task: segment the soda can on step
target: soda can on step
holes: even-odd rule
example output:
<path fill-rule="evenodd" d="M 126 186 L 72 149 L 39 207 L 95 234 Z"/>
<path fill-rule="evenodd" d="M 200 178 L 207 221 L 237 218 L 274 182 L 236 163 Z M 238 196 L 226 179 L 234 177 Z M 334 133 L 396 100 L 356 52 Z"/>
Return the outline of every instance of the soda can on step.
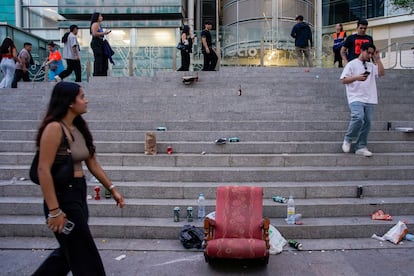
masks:
<path fill-rule="evenodd" d="M 180 207 L 174 207 L 173 212 L 174 218 L 174 222 L 179 222 L 180 220 Z"/>
<path fill-rule="evenodd" d="M 187 207 L 187 220 L 188 222 L 192 222 L 193 220 L 193 209 L 190 205 L 190 207 Z"/>
<path fill-rule="evenodd" d="M 363 198 L 363 187 L 362 185 L 358 185 L 357 190 L 357 198 Z"/>
<path fill-rule="evenodd" d="M 272 195 L 272 200 L 275 202 L 281 203 L 285 203 L 287 202 L 286 198 L 285 198 L 281 196 L 274 195 L 273 197 Z"/>
<path fill-rule="evenodd" d="M 288 242 L 290 246 L 298 250 L 302 250 L 303 248 L 302 244 L 298 242 L 295 240 L 289 240 Z"/>

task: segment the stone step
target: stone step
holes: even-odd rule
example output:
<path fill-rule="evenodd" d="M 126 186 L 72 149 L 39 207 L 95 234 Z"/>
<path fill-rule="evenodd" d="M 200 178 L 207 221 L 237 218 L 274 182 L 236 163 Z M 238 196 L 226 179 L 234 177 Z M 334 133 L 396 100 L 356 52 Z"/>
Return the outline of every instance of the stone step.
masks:
<path fill-rule="evenodd" d="M 104 251 L 108 250 L 125 252 L 127 256 L 131 256 L 131 251 L 135 252 L 140 251 L 148 252 L 155 251 L 160 252 L 164 251 L 177 252 L 190 252 L 193 254 L 200 254 L 200 260 L 203 259 L 201 249 L 198 253 L 193 250 L 185 249 L 177 238 L 171 239 L 119 239 L 108 237 L 103 237 L 94 239 L 98 249 Z M 381 242 L 371 238 L 352 238 L 342 239 L 337 238 L 333 239 L 299 239 L 303 246 L 303 250 L 311 253 L 314 251 L 343 251 L 350 250 L 389 249 L 414 248 L 414 242 L 402 242 L 397 246 L 390 242 Z M 58 247 L 57 240 L 53 237 L 0 237 L 0 247 L 5 250 L 53 250 Z M 296 249 L 285 246 L 283 249 L 284 252 L 292 252 L 296 255 Z M 382 236 L 385 232 L 376 234 Z M 284 239 L 291 239 L 285 235 Z"/>
<path fill-rule="evenodd" d="M 312 121 L 306 120 L 240 120 L 236 121 L 226 120 L 215 121 L 209 120 L 181 120 L 177 121 L 161 120 L 146 120 L 140 121 L 135 119 L 131 120 L 126 119 L 122 120 L 109 120 L 103 119 L 99 120 L 88 120 L 88 125 L 92 132 L 100 130 L 111 131 L 155 131 L 157 127 L 164 126 L 170 131 L 212 131 L 216 132 L 225 131 L 250 131 L 254 132 L 269 131 L 340 131 L 345 132 L 348 125 L 348 120 L 335 121 L 319 120 Z M 0 120 L 0 130 L 9 130 L 36 131 L 40 124 L 40 120 Z M 393 130 L 396 127 L 414 127 L 414 122 L 410 120 L 399 120 L 397 121 L 391 121 Z M 387 130 L 387 121 L 373 121 L 371 127 L 373 131 Z M 402 138 L 408 134 L 400 134 Z"/>
<path fill-rule="evenodd" d="M 294 141 L 342 141 L 346 127 L 344 124 L 344 130 L 335 130 L 325 131 L 321 130 L 315 131 L 311 130 L 307 131 L 272 131 L 270 130 L 242 131 L 233 130 L 207 131 L 176 130 L 160 131 L 155 132 L 157 142 L 166 141 L 207 141 L 211 142 L 222 137 L 228 138 L 233 137 L 238 137 L 243 141 L 277 141 L 281 142 Z M 95 141 L 143 141 L 147 130 L 91 130 Z M 410 141 L 414 140 L 414 135 L 395 131 L 377 130 L 372 130 L 369 137 L 370 141 Z M 24 140 L 33 141 L 37 134 L 37 130 L 12 130 L 1 130 L 0 135 L 0 140 Z"/>
<path fill-rule="evenodd" d="M 357 186 L 363 186 L 363 195 L 368 198 L 387 197 L 410 197 L 414 196 L 414 191 L 413 186 L 414 180 L 384 180 L 366 181 L 356 180 L 354 181 L 325 181 L 303 182 L 277 182 L 273 181 L 265 182 L 232 182 L 228 183 L 216 182 L 175 182 L 171 181 L 167 182 L 145 181 L 138 182 L 134 181 L 128 182 L 123 182 L 115 181 L 113 182 L 122 192 L 125 198 L 138 199 L 182 199 L 191 200 L 197 197 L 197 195 L 202 191 L 207 199 L 215 199 L 216 195 L 216 187 L 224 185 L 236 185 L 243 186 L 247 185 L 260 186 L 264 187 L 264 199 L 271 199 L 272 195 L 277 195 L 287 197 L 291 194 L 297 199 L 345 198 L 355 198 L 357 194 Z M 18 180 L 13 181 L 11 179 L 0 181 L 0 197 L 42 197 L 41 191 L 39 186 L 34 184 L 29 180 Z M 86 177 L 88 184 L 88 195 L 95 195 L 94 187 L 99 184 L 91 180 L 89 173 Z"/>
<path fill-rule="evenodd" d="M 380 197 L 370 198 L 366 197 L 362 199 L 358 198 L 334 198 L 312 199 L 295 199 L 296 208 L 296 212 L 302 214 L 303 218 L 310 218 L 351 216 L 369 216 L 376 211 L 380 209 L 393 216 L 409 215 L 414 213 L 414 197 Z M 177 206 L 181 209 L 181 216 L 183 219 L 186 215 L 186 208 L 189 206 L 193 207 L 195 218 L 197 215 L 197 199 L 139 199 L 129 198 L 126 200 L 127 208 L 122 209 L 116 208 L 115 203 L 112 199 L 106 199 L 102 197 L 99 201 L 92 199 L 88 201 L 90 216 L 94 217 L 151 218 L 172 218 L 173 208 Z M 43 199 L 40 197 L 0 197 L 0 216 L 43 215 Z M 287 205 L 273 202 L 270 198 L 263 199 L 263 212 L 264 216 L 274 218 L 285 218 Z M 215 199 L 206 199 L 206 212 L 209 213 L 215 210 Z"/>
<path fill-rule="evenodd" d="M 307 218 L 302 218 L 303 225 L 287 225 L 283 218 L 270 218 L 272 224 L 274 224 L 283 236 L 293 239 L 298 239 L 369 238 L 375 233 L 385 233 L 399 220 L 414 221 L 414 216 L 395 216 L 393 221 L 375 221 L 371 220 L 370 216 L 358 217 Z M 188 224 L 187 220 L 183 220 L 174 223 L 172 218 L 153 218 L 109 217 L 90 217 L 89 224 L 92 234 L 96 238 L 152 239 L 176 239 L 183 225 Z M 50 231 L 45 224 L 45 219 L 40 216 L 22 216 L 17 217 L 15 216 L 0 216 L 0 236 L 5 237 L 51 237 Z M 194 222 L 192 223 L 201 227 L 201 222 Z"/>
<path fill-rule="evenodd" d="M 306 167 L 319 167 L 317 166 L 328 167 L 365 166 L 385 166 L 389 165 L 398 166 L 408 166 L 414 164 L 414 152 L 403 152 L 399 153 L 393 152 L 391 153 L 376 153 L 374 158 L 362 158 L 353 154 L 316 153 L 302 154 L 231 154 L 194 154 L 174 153 L 171 155 L 160 153 L 155 156 L 149 156 L 142 153 L 98 153 L 98 159 L 101 165 L 108 166 L 141 166 L 164 167 L 214 167 L 218 166 L 225 167 L 297 167 L 301 166 Z M 21 153 L 23 152 L 0 152 L 0 165 L 30 165 L 33 158 L 33 152 Z"/>
<path fill-rule="evenodd" d="M 303 167 L 198 167 L 160 167 L 142 166 L 138 167 L 134 166 L 102 166 L 112 181 L 136 181 L 138 178 L 141 181 L 158 181 L 191 182 L 197 181 L 204 182 L 255 182 L 284 181 L 332 181 L 389 180 L 409 180 L 414 178 L 414 165 L 400 166 L 387 165 L 389 166 L 373 166 L 317 167 L 313 166 Z M 10 179 L 14 176 L 28 178 L 29 165 L 0 165 L 0 179 Z"/>
<path fill-rule="evenodd" d="M 145 133 L 151 131 L 155 132 L 157 141 L 200 141 L 214 141 L 218 138 L 224 137 L 228 138 L 233 137 L 239 137 L 241 141 L 277 141 L 281 142 L 294 141 L 341 141 L 343 137 L 346 128 L 345 123 L 341 123 L 345 127 L 341 130 L 288 130 L 284 131 L 262 130 L 215 130 L 179 130 L 157 131 L 155 129 L 141 130 L 91 130 L 96 141 L 140 141 L 145 137 Z M 370 141 L 377 141 L 385 140 L 390 141 L 398 141 L 403 140 L 410 141 L 414 140 L 414 135 L 411 133 L 405 133 L 392 130 L 388 131 L 379 129 L 370 131 Z M 0 131 L 0 140 L 11 141 L 15 140 L 20 141 L 28 140 L 33 141 L 37 134 L 37 130 L 33 129 L 28 130 L 14 129 L 5 129 Z M 377 124 L 378 129 L 386 127 L 386 123 Z M 411 123 L 403 126 L 410 127 Z"/>
<path fill-rule="evenodd" d="M 265 141 L 228 143 L 223 145 L 217 145 L 213 142 L 179 141 L 161 141 L 157 142 L 157 151 L 161 154 L 166 153 L 167 147 L 172 146 L 174 153 L 185 153 L 200 154 L 204 152 L 207 154 L 280 154 L 285 153 L 289 154 L 318 153 L 324 154 L 329 153 L 342 153 L 341 147 L 342 140 L 335 142 L 310 142 L 306 141 L 302 142 L 269 142 Z M 95 141 L 95 145 L 98 153 L 144 153 L 144 142 L 126 141 L 111 141 L 103 142 Z M 408 152 L 414 151 L 414 141 L 373 141 L 369 143 L 369 148 L 375 153 Z M 18 141 L 2 140 L 0 143 L 0 152 L 26 152 L 35 154 L 35 141 Z"/>

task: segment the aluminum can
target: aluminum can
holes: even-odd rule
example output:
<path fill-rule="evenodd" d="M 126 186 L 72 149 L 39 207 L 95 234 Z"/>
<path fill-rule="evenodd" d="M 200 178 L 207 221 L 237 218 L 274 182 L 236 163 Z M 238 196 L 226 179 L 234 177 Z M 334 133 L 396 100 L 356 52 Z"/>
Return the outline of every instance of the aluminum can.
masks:
<path fill-rule="evenodd" d="M 162 126 L 158 127 L 155 129 L 158 131 L 167 131 L 167 128 L 165 127 L 160 127 Z"/>
<path fill-rule="evenodd" d="M 174 222 L 179 222 L 180 220 L 180 207 L 174 207 L 173 213 L 174 217 Z"/>
<path fill-rule="evenodd" d="M 289 240 L 288 242 L 290 246 L 298 250 L 302 250 L 303 248 L 302 244 L 298 242 L 295 240 Z"/>
<path fill-rule="evenodd" d="M 285 200 L 287 199 L 281 196 L 272 196 L 272 200 L 275 202 L 284 203 L 286 203 L 287 200 Z"/>
<path fill-rule="evenodd" d="M 167 154 L 171 155 L 173 152 L 173 148 L 170 146 L 168 146 L 167 149 Z"/>
<path fill-rule="evenodd" d="M 237 137 L 231 137 L 230 139 L 229 137 L 229 142 L 240 142 L 240 139 Z"/>
<path fill-rule="evenodd" d="M 191 207 L 187 207 L 187 220 L 188 222 L 192 222 L 193 220 L 193 208 Z"/>
<path fill-rule="evenodd" d="M 363 198 L 363 186 L 361 185 L 360 184 L 357 188 L 357 198 Z"/>
<path fill-rule="evenodd" d="M 110 199 L 111 197 L 111 191 L 110 190 L 105 188 L 105 197 L 106 199 Z"/>

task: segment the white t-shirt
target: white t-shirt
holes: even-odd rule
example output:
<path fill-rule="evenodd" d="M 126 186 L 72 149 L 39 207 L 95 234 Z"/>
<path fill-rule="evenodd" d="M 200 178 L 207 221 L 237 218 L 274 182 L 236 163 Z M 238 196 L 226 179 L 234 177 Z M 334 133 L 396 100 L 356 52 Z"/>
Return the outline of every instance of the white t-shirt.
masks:
<path fill-rule="evenodd" d="M 376 83 L 376 79 L 378 76 L 378 66 L 370 62 L 365 62 L 365 67 L 363 62 L 357 58 L 349 62 L 345 67 L 340 77 L 341 80 L 345 78 L 363 74 L 365 71 L 369 71 L 370 73 L 365 81 L 355 81 L 346 85 L 346 91 L 348 102 L 348 104 L 355 102 L 360 102 L 372 104 L 377 104 L 378 100 Z"/>
<path fill-rule="evenodd" d="M 73 54 L 73 50 L 72 47 L 75 46 L 79 49 L 79 46 L 76 35 L 75 35 L 71 32 L 70 32 L 67 39 L 68 39 L 64 46 L 63 54 L 63 58 L 66 59 L 72 59 L 74 60 L 75 58 Z"/>

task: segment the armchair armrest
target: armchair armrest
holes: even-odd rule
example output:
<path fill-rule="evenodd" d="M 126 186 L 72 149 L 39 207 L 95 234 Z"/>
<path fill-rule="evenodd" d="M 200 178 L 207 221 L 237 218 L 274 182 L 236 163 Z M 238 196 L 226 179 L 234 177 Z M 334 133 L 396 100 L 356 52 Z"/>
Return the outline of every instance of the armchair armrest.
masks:
<path fill-rule="evenodd" d="M 265 217 L 265 219 L 264 217 L 261 224 L 263 235 L 263 240 L 265 241 L 267 249 L 271 248 L 270 247 L 269 236 L 269 232 L 270 222 L 269 218 Z"/>
<path fill-rule="evenodd" d="M 205 218 L 204 221 L 204 240 L 206 244 L 209 240 L 213 239 L 214 230 L 215 224 L 215 220 L 213 220 L 209 218 Z"/>

